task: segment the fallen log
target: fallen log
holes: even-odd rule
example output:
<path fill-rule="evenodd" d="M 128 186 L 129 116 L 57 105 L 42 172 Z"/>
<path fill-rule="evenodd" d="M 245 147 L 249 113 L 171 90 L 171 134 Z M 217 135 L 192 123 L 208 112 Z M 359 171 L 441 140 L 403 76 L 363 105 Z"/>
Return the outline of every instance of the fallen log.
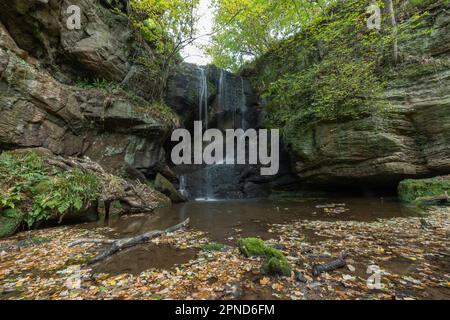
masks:
<path fill-rule="evenodd" d="M 345 260 L 348 255 L 346 252 L 342 252 L 338 258 L 334 260 L 329 263 L 316 265 L 313 265 L 312 272 L 313 270 L 313 276 L 316 277 L 323 273 L 335 270 L 341 268 L 346 267 L 347 263 Z"/>
<path fill-rule="evenodd" d="M 130 248 L 137 245 L 145 243 L 151 240 L 162 236 L 185 228 L 189 225 L 190 220 L 189 218 L 181 223 L 171 227 L 164 230 L 160 230 L 152 231 L 130 238 L 115 239 L 83 239 L 77 240 L 69 244 L 69 247 L 73 247 L 82 244 L 87 243 L 102 244 L 106 244 L 110 245 L 109 248 L 102 252 L 92 259 L 88 263 L 93 264 L 103 260 L 122 250 Z"/>

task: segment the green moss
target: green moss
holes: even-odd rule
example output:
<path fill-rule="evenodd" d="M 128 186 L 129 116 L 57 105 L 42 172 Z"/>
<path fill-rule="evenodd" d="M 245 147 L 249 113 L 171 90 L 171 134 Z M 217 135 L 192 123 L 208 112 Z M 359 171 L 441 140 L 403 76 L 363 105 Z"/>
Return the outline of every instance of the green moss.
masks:
<path fill-rule="evenodd" d="M 238 245 L 240 252 L 246 256 L 246 257 L 259 256 L 266 256 L 266 252 L 267 248 L 263 240 L 256 238 L 244 238 L 239 240 Z"/>
<path fill-rule="evenodd" d="M 437 196 L 445 194 L 445 192 L 450 193 L 450 179 L 447 175 L 447 177 L 438 177 L 429 179 L 417 180 L 405 180 L 400 183 L 398 189 L 398 194 L 401 201 L 411 203 L 420 198 L 428 197 Z"/>
<path fill-rule="evenodd" d="M 22 219 L 2 216 L 0 214 L 0 238 L 7 237 L 12 235 L 16 232 L 20 225 L 22 221 Z"/>
<path fill-rule="evenodd" d="M 263 272 L 269 275 L 291 276 L 291 269 L 287 260 L 283 253 L 279 250 L 272 247 L 267 246 L 263 240 L 256 238 L 245 238 L 239 240 L 238 244 L 240 252 L 247 257 L 264 257 L 266 260 L 263 266 Z"/>
<path fill-rule="evenodd" d="M 264 265 L 263 270 L 266 274 L 271 275 L 291 276 L 291 269 L 287 261 L 284 256 L 282 258 L 278 258 L 274 257 L 268 259 Z"/>

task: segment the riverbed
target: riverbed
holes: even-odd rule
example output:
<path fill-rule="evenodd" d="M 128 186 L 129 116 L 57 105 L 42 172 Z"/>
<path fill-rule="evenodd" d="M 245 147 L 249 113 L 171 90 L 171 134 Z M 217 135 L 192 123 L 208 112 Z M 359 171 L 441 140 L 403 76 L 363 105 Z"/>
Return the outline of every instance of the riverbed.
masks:
<path fill-rule="evenodd" d="M 234 201 L 199 201 L 175 205 L 169 208 L 158 209 L 154 214 L 126 216 L 108 221 L 25 232 L 0 242 L 0 299 L 34 299 L 38 298 L 61 299 L 312 299 L 433 299 L 450 298 L 449 208 L 440 208 L 424 211 L 404 206 L 392 198 L 341 198 L 291 199 L 265 199 Z M 152 230 L 164 229 L 183 221 L 190 217 L 190 226 L 187 230 L 173 233 L 119 253 L 96 265 L 88 265 L 89 259 L 103 250 L 102 246 L 88 244 L 71 248 L 67 247 L 71 241 L 82 238 L 117 238 L 130 237 Z M 294 271 L 291 277 L 270 277 L 261 271 L 262 260 L 258 258 L 244 258 L 236 247 L 237 240 L 245 237 L 260 237 L 270 245 L 283 251 Z M 330 262 L 343 252 L 348 254 L 346 267 L 313 278 L 312 265 Z M 211 243 L 221 244 L 220 250 L 206 250 Z"/>

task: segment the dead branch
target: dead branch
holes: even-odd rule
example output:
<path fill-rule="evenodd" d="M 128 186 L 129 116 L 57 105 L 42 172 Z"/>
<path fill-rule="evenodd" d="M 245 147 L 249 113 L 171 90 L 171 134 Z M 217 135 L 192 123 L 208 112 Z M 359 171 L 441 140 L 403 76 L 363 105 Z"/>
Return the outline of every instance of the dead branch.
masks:
<path fill-rule="evenodd" d="M 345 267 L 348 263 L 344 259 L 349 255 L 345 252 L 342 252 L 338 258 L 334 260 L 329 263 L 324 264 L 316 265 L 313 266 L 313 276 L 317 277 L 318 276 L 322 273 L 328 272 L 337 269 Z"/>
<path fill-rule="evenodd" d="M 132 247 L 141 244 L 145 243 L 151 240 L 162 236 L 186 228 L 189 224 L 190 220 L 189 218 L 181 223 L 164 230 L 160 230 L 152 231 L 133 237 L 129 238 L 125 238 L 113 240 L 114 239 L 81 239 L 73 242 L 69 244 L 69 247 L 73 247 L 85 243 L 104 244 L 108 244 L 111 246 L 99 254 L 90 261 L 90 264 L 96 263 L 103 260 L 112 255 L 118 252 Z"/>

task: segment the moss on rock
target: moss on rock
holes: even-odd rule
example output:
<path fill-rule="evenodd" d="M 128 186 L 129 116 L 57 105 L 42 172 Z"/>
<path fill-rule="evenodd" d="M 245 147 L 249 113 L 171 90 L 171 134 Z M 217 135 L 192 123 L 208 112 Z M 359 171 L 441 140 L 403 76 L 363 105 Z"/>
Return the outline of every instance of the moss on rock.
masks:
<path fill-rule="evenodd" d="M 274 275 L 291 276 L 291 269 L 285 257 L 283 255 L 282 259 L 274 257 L 268 259 L 264 265 L 263 266 L 263 270 L 266 274 L 270 275 Z"/>
<path fill-rule="evenodd" d="M 420 198 L 438 196 L 442 195 L 446 193 L 450 193 L 450 176 L 444 176 L 442 177 L 437 177 L 429 179 L 415 180 L 411 179 L 400 182 L 398 189 L 398 193 L 400 200 L 404 202 L 413 203 Z"/>
<path fill-rule="evenodd" d="M 157 174 L 154 184 L 155 189 L 162 193 L 168 197 L 175 203 L 185 202 L 186 200 L 178 191 L 170 181 L 160 174 Z"/>
<path fill-rule="evenodd" d="M 7 237 L 13 235 L 17 230 L 22 222 L 22 219 L 18 217 L 8 217 L 0 215 L 0 238 Z"/>
<path fill-rule="evenodd" d="M 238 244 L 240 252 L 247 257 L 265 257 L 266 260 L 263 266 L 263 271 L 267 274 L 272 275 L 291 276 L 291 269 L 288 262 L 286 258 L 281 251 L 271 247 L 267 246 L 263 240 L 256 238 L 245 238 L 239 240 Z"/>
<path fill-rule="evenodd" d="M 267 248 L 263 240 L 256 238 L 244 238 L 239 240 L 238 245 L 240 252 L 246 256 L 246 257 L 259 256 L 266 256 L 266 252 Z"/>

